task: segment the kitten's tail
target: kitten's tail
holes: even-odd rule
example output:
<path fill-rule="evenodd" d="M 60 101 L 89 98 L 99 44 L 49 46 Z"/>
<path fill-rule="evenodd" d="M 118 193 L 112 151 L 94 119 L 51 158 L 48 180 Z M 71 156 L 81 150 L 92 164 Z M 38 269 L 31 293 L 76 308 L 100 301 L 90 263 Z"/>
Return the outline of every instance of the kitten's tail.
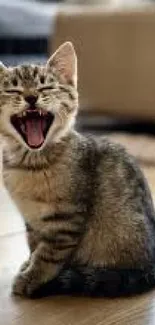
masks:
<path fill-rule="evenodd" d="M 155 268 L 151 268 L 150 270 L 138 269 L 109 269 L 93 268 L 89 269 L 81 268 L 71 268 L 63 270 L 59 277 L 52 281 L 45 286 L 40 292 L 41 295 L 62 294 L 77 295 L 110 297 L 127 296 L 145 292 L 149 290 L 155 286 Z"/>
<path fill-rule="evenodd" d="M 115 297 L 120 296 L 131 295 L 141 293 L 147 291 L 153 287 L 155 287 L 155 270 L 123 269 L 111 269 L 91 268 L 93 269 L 83 270 L 71 269 L 64 272 L 61 277 L 62 287 L 65 290 L 71 293 L 82 293 L 85 295 L 102 296 Z"/>

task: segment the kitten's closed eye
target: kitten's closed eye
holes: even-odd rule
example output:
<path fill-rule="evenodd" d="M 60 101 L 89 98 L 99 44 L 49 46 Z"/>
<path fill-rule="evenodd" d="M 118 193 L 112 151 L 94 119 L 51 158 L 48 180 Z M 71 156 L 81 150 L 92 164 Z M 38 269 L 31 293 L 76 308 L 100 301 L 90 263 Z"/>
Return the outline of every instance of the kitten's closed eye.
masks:
<path fill-rule="evenodd" d="M 6 93 L 11 94 L 15 93 L 16 94 L 21 94 L 24 92 L 22 90 L 16 89 L 9 89 L 5 90 Z"/>
<path fill-rule="evenodd" d="M 41 92 L 47 90 L 56 90 L 56 87 L 53 85 L 48 85 L 50 86 L 45 86 L 38 88 L 38 91 Z"/>

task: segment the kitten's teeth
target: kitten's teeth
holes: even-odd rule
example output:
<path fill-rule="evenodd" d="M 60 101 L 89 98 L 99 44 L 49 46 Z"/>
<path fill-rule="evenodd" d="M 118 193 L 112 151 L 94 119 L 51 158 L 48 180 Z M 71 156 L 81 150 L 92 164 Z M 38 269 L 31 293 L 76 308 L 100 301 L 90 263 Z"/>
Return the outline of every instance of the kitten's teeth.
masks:
<path fill-rule="evenodd" d="M 23 118 L 24 117 L 26 116 L 26 112 L 24 111 L 22 114 Z"/>
<path fill-rule="evenodd" d="M 40 117 L 42 115 L 42 111 L 40 109 L 39 111 Z"/>

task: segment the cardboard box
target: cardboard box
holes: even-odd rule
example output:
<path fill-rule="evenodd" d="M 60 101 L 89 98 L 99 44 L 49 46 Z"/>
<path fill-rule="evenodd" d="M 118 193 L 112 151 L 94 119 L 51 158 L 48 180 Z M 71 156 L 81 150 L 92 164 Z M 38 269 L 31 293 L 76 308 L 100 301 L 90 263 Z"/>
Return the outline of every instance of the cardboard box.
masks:
<path fill-rule="evenodd" d="M 146 119 L 155 119 L 155 6 L 150 5 L 146 7 L 144 6 L 137 9 L 112 9 L 81 7 L 60 7 L 56 20 L 55 36 L 51 44 L 50 51 L 54 51 L 60 44 L 68 40 L 72 41 L 77 52 L 79 64 L 79 81 L 80 103 L 81 109 L 91 112 L 100 112 L 107 114 Z"/>

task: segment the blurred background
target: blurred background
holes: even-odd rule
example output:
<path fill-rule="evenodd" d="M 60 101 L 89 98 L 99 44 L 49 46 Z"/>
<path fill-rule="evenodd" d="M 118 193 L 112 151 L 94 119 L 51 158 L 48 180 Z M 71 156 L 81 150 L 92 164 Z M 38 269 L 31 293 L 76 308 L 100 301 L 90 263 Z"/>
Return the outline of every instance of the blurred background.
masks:
<path fill-rule="evenodd" d="M 155 129 L 154 125 L 155 117 L 155 1 L 131 0 L 36 0 L 0 0 L 0 60 L 7 65 L 15 65 L 23 63 L 44 63 L 49 56 L 62 42 L 69 40 L 73 42 L 78 55 L 79 65 L 80 113 L 78 119 L 77 128 L 85 132 L 93 132 L 97 134 L 107 133 L 115 139 L 131 147 L 131 151 L 143 153 L 149 150 L 151 140 L 151 156 L 153 148 Z M 149 141 L 139 138 L 135 135 L 149 136 Z"/>

